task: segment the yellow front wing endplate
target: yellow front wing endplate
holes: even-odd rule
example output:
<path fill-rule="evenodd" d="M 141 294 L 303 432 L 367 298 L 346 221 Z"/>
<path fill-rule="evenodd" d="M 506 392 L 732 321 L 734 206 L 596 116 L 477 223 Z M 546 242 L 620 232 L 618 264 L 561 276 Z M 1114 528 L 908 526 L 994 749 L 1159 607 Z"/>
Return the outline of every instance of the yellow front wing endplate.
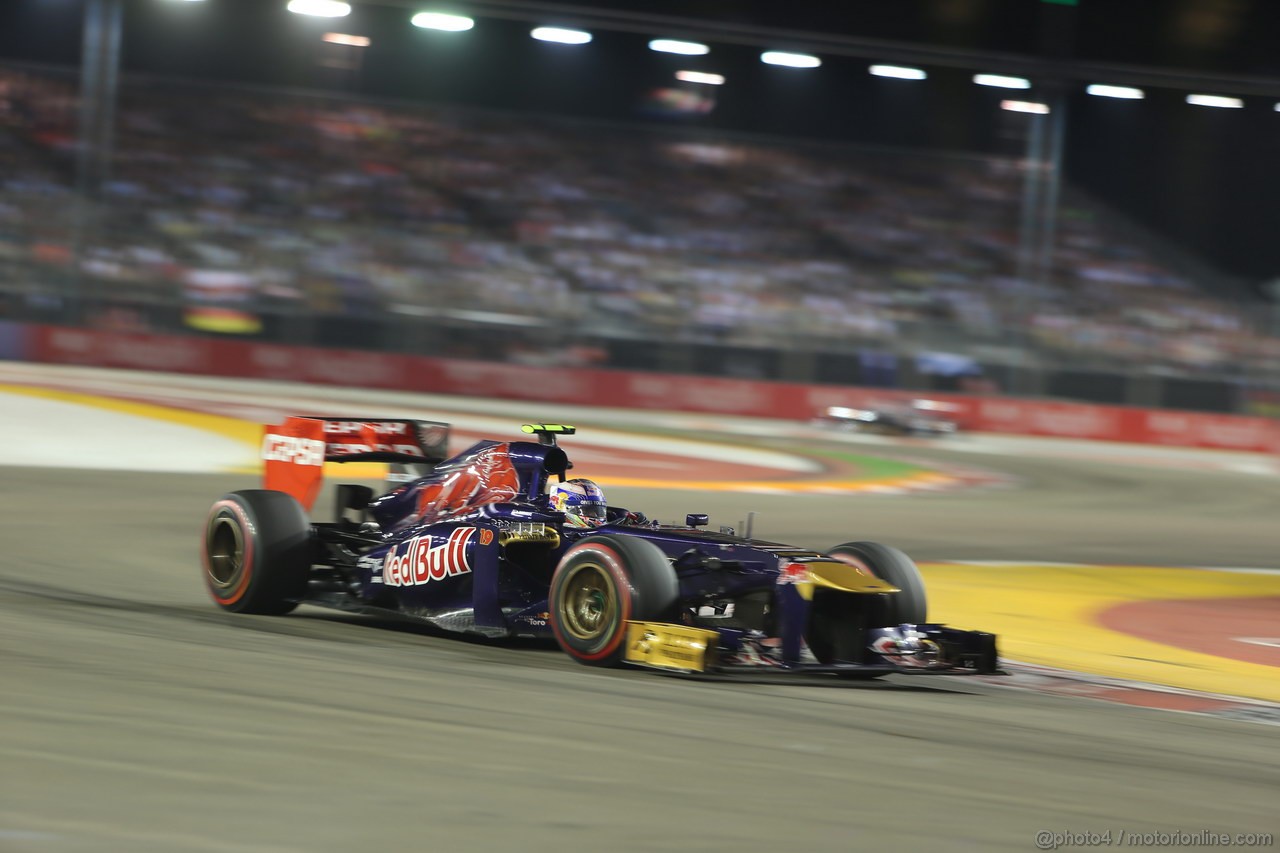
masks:
<path fill-rule="evenodd" d="M 627 625 L 626 648 L 623 659 L 629 663 L 665 670 L 685 672 L 704 672 L 709 663 L 709 650 L 713 650 L 719 636 L 718 632 L 667 623 L 629 621 Z"/>

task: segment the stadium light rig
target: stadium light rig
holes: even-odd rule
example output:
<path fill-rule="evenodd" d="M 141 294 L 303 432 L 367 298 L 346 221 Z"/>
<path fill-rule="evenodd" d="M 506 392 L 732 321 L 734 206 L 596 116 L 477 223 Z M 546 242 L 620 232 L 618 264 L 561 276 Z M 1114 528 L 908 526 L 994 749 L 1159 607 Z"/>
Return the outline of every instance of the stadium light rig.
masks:
<path fill-rule="evenodd" d="M 371 41 L 368 37 L 342 33 L 330 32 L 323 35 L 322 39 L 324 42 L 353 47 L 366 48 L 371 45 Z"/>
<path fill-rule="evenodd" d="M 761 54 L 760 59 L 763 63 L 778 66 L 797 68 L 815 68 L 821 66 L 821 60 L 817 57 L 812 55 L 775 51 L 766 51 Z"/>
<path fill-rule="evenodd" d="M 1185 99 L 1187 104 L 1210 107 L 1233 109 L 1238 109 L 1244 106 L 1242 98 L 1203 94 L 1188 94 Z"/>
<path fill-rule="evenodd" d="M 927 80 L 927 73 L 922 69 L 900 66 L 876 64 L 869 67 L 869 73 L 875 76 L 898 79 L 911 80 Z"/>
<path fill-rule="evenodd" d="M 297 14 L 320 17 L 344 17 L 350 14 L 351 10 L 350 4 L 336 0 L 290 0 L 287 6 L 288 11 Z"/>
<path fill-rule="evenodd" d="M 709 85 L 723 85 L 725 82 L 725 77 L 719 74 L 688 70 L 676 71 L 675 77 L 679 80 L 683 82 L 695 83 Z"/>
<path fill-rule="evenodd" d="M 649 42 L 649 48 L 654 51 L 684 55 L 706 55 L 710 49 L 707 45 L 701 43 L 667 39 L 654 39 Z"/>
<path fill-rule="evenodd" d="M 1087 94 L 1095 96 L 1122 99 L 1142 99 L 1146 97 L 1143 90 L 1138 88 L 1101 84 L 1090 84 L 1086 89 Z"/>
<path fill-rule="evenodd" d="M 1031 85 L 1029 80 L 1024 78 L 993 74 L 975 74 L 972 79 L 974 83 L 984 86 L 1013 89 L 1029 89 Z"/>
<path fill-rule="evenodd" d="M 474 19 L 465 16 L 436 12 L 421 12 L 414 15 L 411 19 L 411 24 L 419 28 L 450 32 L 460 32 L 469 30 L 474 27 Z"/>
<path fill-rule="evenodd" d="M 563 28 L 542 26 L 532 30 L 531 35 L 535 40 L 572 45 L 586 44 L 592 41 L 593 37 L 591 33 L 585 31 Z"/>
<path fill-rule="evenodd" d="M 1001 102 L 1001 108 L 1008 111 L 1042 115 L 1050 114 L 1050 107 L 1045 103 L 1011 100 L 1005 100 Z"/>

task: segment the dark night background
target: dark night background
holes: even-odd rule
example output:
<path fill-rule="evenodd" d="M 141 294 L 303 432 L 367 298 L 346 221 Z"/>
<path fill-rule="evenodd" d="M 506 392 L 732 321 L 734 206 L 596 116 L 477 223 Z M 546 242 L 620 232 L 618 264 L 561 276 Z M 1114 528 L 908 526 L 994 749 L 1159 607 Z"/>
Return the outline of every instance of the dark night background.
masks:
<path fill-rule="evenodd" d="M 921 85 L 866 75 L 867 58 L 824 55 L 824 67 L 807 73 L 763 66 L 756 47 L 717 43 L 711 34 L 699 33 L 714 49 L 706 57 L 674 57 L 647 50 L 648 38 L 680 32 L 610 32 L 594 26 L 595 42 L 574 50 L 529 39 L 529 21 L 485 17 L 483 5 L 421 3 L 413 8 L 358 3 L 347 19 L 317 19 L 288 14 L 283 0 L 126 0 L 123 69 L 132 72 L 293 87 L 332 87 L 359 94 L 635 121 L 637 98 L 684 67 L 725 73 L 716 109 L 698 124 L 728 130 L 956 150 L 1019 152 L 997 103 L 1010 92 L 973 86 L 970 69 L 928 66 L 930 79 Z M 816 0 L 808 2 L 730 2 L 726 0 L 596 0 L 579 8 L 693 19 L 695 33 L 708 21 L 767 28 L 780 32 L 777 48 L 804 47 L 804 32 L 1032 56 L 1042 55 L 1048 41 L 1072 61 L 1275 78 L 1275 96 L 1250 95 L 1243 110 L 1212 110 L 1184 104 L 1189 88 L 1148 88 L 1145 102 L 1088 97 L 1078 85 L 1068 99 L 1066 179 L 1228 271 L 1256 284 L 1280 274 L 1280 242 L 1272 235 L 1280 185 L 1280 111 L 1280 4 L 1273 0 L 1080 0 L 1078 7 L 1033 0 Z M 83 0 L 4 0 L 0 5 L 0 59 L 75 66 L 79 60 Z M 322 78 L 316 62 L 318 34 L 333 30 L 372 37 L 359 77 Z M 428 7 L 474 14 L 478 24 L 472 32 L 448 34 L 419 30 L 407 24 L 412 11 Z M 1197 90 L 1232 95 L 1227 80 Z M 572 23 L 572 16 L 547 14 L 541 23 Z M 536 8 L 539 4 L 506 2 L 490 8 Z"/>

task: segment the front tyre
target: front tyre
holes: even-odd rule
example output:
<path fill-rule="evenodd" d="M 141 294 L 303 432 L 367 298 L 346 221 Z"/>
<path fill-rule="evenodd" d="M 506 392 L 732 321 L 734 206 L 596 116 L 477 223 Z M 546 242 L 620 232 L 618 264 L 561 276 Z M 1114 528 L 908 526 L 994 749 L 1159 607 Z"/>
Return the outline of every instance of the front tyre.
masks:
<path fill-rule="evenodd" d="M 862 569 L 874 576 L 898 588 L 901 592 L 884 595 L 884 607 L 875 609 L 874 617 L 867 627 L 887 627 L 905 623 L 918 624 L 927 623 L 927 600 L 923 578 L 916 564 L 903 552 L 895 548 L 875 542 L 852 542 L 837 546 L 828 553 L 830 557 Z"/>
<path fill-rule="evenodd" d="M 625 649 L 625 639 L 628 621 L 668 621 L 673 617 L 678 596 L 676 573 L 661 550 L 648 541 L 624 535 L 599 535 L 584 539 L 568 549 L 554 572 L 549 591 L 549 609 L 551 628 L 561 648 L 573 658 L 586 665 L 613 666 L 621 662 Z"/>
<path fill-rule="evenodd" d="M 224 495 L 211 508 L 205 527 L 202 552 L 205 583 L 212 597 L 221 608 L 232 612 L 280 615 L 292 611 L 305 595 L 313 551 L 313 529 L 305 512 L 296 499 L 282 492 L 266 490 L 241 490 Z"/>

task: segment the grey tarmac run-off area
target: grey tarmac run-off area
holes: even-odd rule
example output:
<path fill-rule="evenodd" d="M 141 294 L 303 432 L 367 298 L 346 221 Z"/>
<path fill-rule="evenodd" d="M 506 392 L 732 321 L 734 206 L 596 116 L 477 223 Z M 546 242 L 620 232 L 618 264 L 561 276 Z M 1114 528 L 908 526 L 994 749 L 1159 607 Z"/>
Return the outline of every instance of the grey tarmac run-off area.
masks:
<path fill-rule="evenodd" d="M 867 684 L 708 683 L 646 673 L 585 669 L 549 647 L 494 645 L 440 637 L 310 608 L 284 618 L 231 616 L 215 609 L 201 586 L 196 546 L 206 507 L 223 491 L 255 485 L 244 477 L 103 473 L 12 468 L 0 470 L 0 515 L 6 522 L 0 576 L 0 851 L 729 850 L 1034 850 L 1036 832 L 1280 832 L 1280 729 L 1268 725 L 1147 710 L 1001 688 L 977 679 L 899 678 Z M 610 490 L 610 499 L 666 519 L 706 510 L 717 525 L 760 511 L 757 534 L 819 548 L 857 537 L 887 540 L 921 559 L 1015 559 L 1179 565 L 1278 566 L 1280 550 L 1280 485 L 1274 477 L 1132 468 L 1111 464 L 957 456 L 958 461 L 1018 474 L 1022 488 L 901 497 L 807 497 Z M 952 457 L 946 450 L 912 449 L 911 456 Z"/>

